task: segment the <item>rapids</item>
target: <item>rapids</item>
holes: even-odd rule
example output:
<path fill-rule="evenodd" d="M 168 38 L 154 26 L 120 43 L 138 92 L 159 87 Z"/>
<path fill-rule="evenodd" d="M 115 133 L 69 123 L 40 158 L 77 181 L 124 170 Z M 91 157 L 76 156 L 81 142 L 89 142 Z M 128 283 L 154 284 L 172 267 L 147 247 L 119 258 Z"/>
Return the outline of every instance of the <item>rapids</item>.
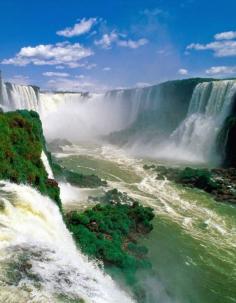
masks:
<path fill-rule="evenodd" d="M 126 192 L 132 197 L 155 209 L 156 217 L 154 224 L 154 230 L 149 237 L 141 241 L 149 248 L 151 260 L 157 275 L 140 273 L 140 279 L 149 293 L 149 303 L 163 302 L 194 303 L 207 303 L 211 302 L 218 303 L 230 303 L 235 302 L 236 295 L 235 291 L 236 279 L 236 210 L 233 206 L 216 202 L 208 195 L 198 190 L 187 189 L 175 185 L 167 180 L 160 181 L 156 179 L 156 175 L 143 169 L 144 164 L 159 163 L 155 161 L 142 158 L 135 158 L 123 150 L 109 145 L 79 145 L 64 147 L 64 151 L 55 155 L 68 168 L 85 173 L 91 173 L 91 168 L 99 176 L 107 179 L 110 186 Z M 90 205 L 84 196 L 77 199 L 77 205 L 73 197 L 70 204 L 68 196 L 66 202 L 68 209 L 79 209 Z"/>
<path fill-rule="evenodd" d="M 219 159 L 215 149 L 216 137 L 235 100 L 236 88 L 236 80 L 210 81 L 196 84 L 196 79 L 168 82 L 164 84 L 145 88 L 113 91 L 98 95 L 77 93 L 40 93 L 37 87 L 29 86 L 20 86 L 4 83 L 0 77 L 0 103 L 4 110 L 31 109 L 39 112 L 47 139 L 63 138 L 80 144 L 61 147 L 61 152 L 54 155 L 68 168 L 86 174 L 94 173 L 108 181 L 109 186 L 126 192 L 132 197 L 154 208 L 156 215 L 153 232 L 143 242 L 149 249 L 154 271 L 146 273 L 140 272 L 140 282 L 147 292 L 148 303 L 236 303 L 236 208 L 228 204 L 217 203 L 208 195 L 198 190 L 182 188 L 166 180 L 157 180 L 155 174 L 142 168 L 144 164 L 159 164 L 158 158 L 179 161 L 209 165 L 211 161 L 218 163 Z M 54 203 L 30 187 L 1 182 L 0 195 L 0 246 L 0 302 L 20 303 L 31 302 L 39 303 L 54 302 L 78 303 L 80 298 L 92 303 L 133 302 L 131 297 L 118 287 L 97 265 L 92 263 L 77 250 L 57 208 Z M 101 137 L 115 131 L 129 128 L 136 120 L 138 127 L 151 123 L 150 132 L 154 137 L 143 142 L 138 128 L 132 143 L 128 142 L 127 149 L 118 148 L 101 142 Z M 82 209 L 92 205 L 89 197 L 102 194 L 102 190 L 79 189 L 66 183 L 60 183 L 64 211 L 75 209 Z M 43 153 L 41 158 L 50 177 L 54 177 L 46 157 Z M 155 136 L 158 126 L 166 134 L 165 139 L 160 142 Z M 149 111 L 148 120 L 138 120 L 140 113 Z M 130 155 L 129 150 L 133 152 L 142 156 Z"/>
<path fill-rule="evenodd" d="M 6 182 L 0 182 L 0 223 L 0 302 L 21 303 L 31 302 L 38 303 L 71 302 L 106 303 L 135 302 L 119 288 L 118 288 L 110 277 L 104 274 L 102 270 L 98 268 L 97 264 L 88 261 L 88 259 L 77 250 L 70 234 L 63 223 L 62 217 L 55 203 L 48 198 L 43 196 L 33 189 L 23 185 L 17 185 Z"/>

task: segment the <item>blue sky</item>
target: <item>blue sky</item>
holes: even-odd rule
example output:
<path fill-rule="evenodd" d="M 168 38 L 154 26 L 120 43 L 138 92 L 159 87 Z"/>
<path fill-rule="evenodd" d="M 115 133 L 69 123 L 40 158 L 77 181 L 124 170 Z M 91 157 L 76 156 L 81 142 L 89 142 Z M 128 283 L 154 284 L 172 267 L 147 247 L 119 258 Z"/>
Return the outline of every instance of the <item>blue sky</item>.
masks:
<path fill-rule="evenodd" d="M 199 0 L 108 0 L 43 0 L 39 1 L 19 0 L 0 0 L 0 67 L 6 80 L 18 83 L 34 84 L 48 90 L 67 90 L 100 91 L 114 88 L 140 86 L 157 83 L 171 79 L 184 78 L 196 76 L 211 77 L 236 77 L 236 0 L 217 0 L 213 1 Z"/>

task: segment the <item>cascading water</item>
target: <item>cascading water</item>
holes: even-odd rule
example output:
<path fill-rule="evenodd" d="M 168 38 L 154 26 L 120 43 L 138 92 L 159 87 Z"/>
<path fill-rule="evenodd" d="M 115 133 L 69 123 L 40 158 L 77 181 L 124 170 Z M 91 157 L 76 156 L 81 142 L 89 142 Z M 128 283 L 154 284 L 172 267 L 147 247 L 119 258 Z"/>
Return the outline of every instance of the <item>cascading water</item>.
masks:
<path fill-rule="evenodd" d="M 168 142 L 161 151 L 156 154 L 159 156 L 169 157 L 171 158 L 201 162 L 206 162 L 210 160 L 219 161 L 215 149 L 216 137 L 225 119 L 230 112 L 230 111 L 236 90 L 236 80 L 222 80 L 220 81 L 216 81 L 198 84 L 193 93 L 190 103 L 188 113 L 186 118 L 172 134 Z"/>
<path fill-rule="evenodd" d="M 32 86 L 20 85 L 13 84 L 9 83 L 3 83 L 1 80 L 0 86 L 1 84 L 0 95 L 0 106 L 3 106 L 5 110 L 12 110 L 21 109 L 34 110 L 38 112 L 39 112 L 39 103 L 38 88 Z"/>
<path fill-rule="evenodd" d="M 40 93 L 40 111 L 41 117 L 45 126 L 45 133 L 50 139 L 57 136 L 59 134 L 68 139 L 73 141 L 97 139 L 99 136 L 107 135 L 111 132 L 120 130 L 126 128 L 133 122 L 134 122 L 141 111 L 151 106 L 150 101 L 151 100 L 150 94 L 156 100 L 154 94 L 160 90 L 155 88 L 141 89 L 127 90 L 111 91 L 104 94 L 58 93 Z M 71 131 L 68 133 L 68 128 Z M 158 104 L 158 102 L 152 102 L 154 103 Z"/>
<path fill-rule="evenodd" d="M 161 87 L 158 85 L 152 86 L 143 88 L 127 89 L 122 90 L 110 91 L 105 94 L 104 98 L 108 104 L 113 104 L 114 108 L 120 116 L 121 122 L 122 127 L 119 128 L 124 128 L 128 126 L 134 122 L 137 118 L 140 113 L 145 110 L 156 110 L 159 108 L 161 99 L 160 97 L 161 91 Z"/>
<path fill-rule="evenodd" d="M 44 151 L 43 151 L 41 155 L 41 159 L 44 165 L 44 167 L 48 175 L 48 178 L 53 179 L 54 179 L 53 171 L 52 170 L 49 163 L 47 156 Z"/>
<path fill-rule="evenodd" d="M 40 194 L 35 190 L 28 186 L 12 184 L 8 182 L 0 182 L 0 272 L 0 302 L 23 303 L 27 302 L 38 303 L 71 302 L 102 303 L 130 303 L 134 301 L 121 290 L 117 287 L 111 278 L 103 273 L 96 265 L 91 262 L 77 250 L 71 236 L 65 226 L 58 208 L 50 199 Z"/>
<path fill-rule="evenodd" d="M 50 140 L 59 136 L 76 142 L 90 140 L 96 140 L 102 136 L 128 128 L 133 122 L 138 121 L 140 113 L 148 113 L 141 122 L 136 124 L 137 134 L 132 139 L 130 143 L 133 151 L 136 152 L 136 141 L 139 150 L 142 139 L 142 134 L 139 130 L 140 124 L 145 129 L 144 125 L 150 128 L 150 136 L 145 130 L 143 134 L 147 139 L 143 152 L 153 156 L 200 162 L 205 162 L 213 158 L 215 142 L 218 131 L 229 112 L 236 88 L 236 80 L 224 80 L 199 83 L 198 79 L 184 81 L 174 81 L 149 87 L 111 91 L 104 94 L 70 93 L 39 93 L 35 87 L 29 86 L 22 86 L 1 82 L 1 104 L 8 109 L 30 109 L 38 111 L 43 122 L 45 134 Z M 166 144 L 163 139 L 171 134 Z M 154 146 L 158 146 L 153 154 Z"/>
<path fill-rule="evenodd" d="M 1 76 L 1 71 L 0 74 L 0 106 L 4 108 L 7 106 L 8 97 L 7 94 L 6 86 Z"/>
<path fill-rule="evenodd" d="M 74 103 L 80 104 L 86 102 L 88 99 L 88 94 L 78 93 L 72 93 L 66 92 L 68 93 L 54 93 L 46 92 L 44 93 L 40 93 L 39 97 L 40 103 L 40 113 L 45 116 L 46 114 L 50 112 L 55 111 L 61 106 L 69 106 Z"/>

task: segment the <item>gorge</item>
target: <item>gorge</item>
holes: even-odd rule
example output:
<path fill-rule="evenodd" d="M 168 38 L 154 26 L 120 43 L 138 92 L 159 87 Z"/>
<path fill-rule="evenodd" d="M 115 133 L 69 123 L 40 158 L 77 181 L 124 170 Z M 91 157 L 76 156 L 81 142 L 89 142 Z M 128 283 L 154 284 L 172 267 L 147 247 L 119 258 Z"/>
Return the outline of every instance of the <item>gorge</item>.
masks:
<path fill-rule="evenodd" d="M 236 80 L 222 80 L 195 78 L 191 79 L 170 81 L 149 87 L 109 91 L 102 94 L 67 92 L 42 92 L 36 86 L 24 86 L 6 83 L 0 78 L 0 106 L 4 112 L 0 114 L 4 131 L 0 138 L 0 154 L 9 174 L 1 176 L 0 194 L 1 218 L 0 236 L 2 240 L 0 251 L 1 256 L 0 301 L 10 297 L 11 302 L 63 302 L 78 303 L 82 302 L 107 303 L 118 302 L 159 303 L 234 303 L 236 298 L 235 287 L 236 280 L 235 271 L 235 222 L 236 212 L 234 203 L 224 203 L 216 202 L 213 195 L 192 187 L 184 187 L 169 176 L 171 169 L 182 169 L 186 166 L 205 169 L 218 168 L 221 175 L 221 167 L 235 169 L 235 120 Z M 90 211 L 103 195 L 116 188 L 123 194 L 121 202 L 128 205 L 132 199 L 154 210 L 153 231 L 148 235 L 133 242 L 147 247 L 152 268 L 138 268 L 135 274 L 137 281 L 137 297 L 121 275 L 124 270 L 114 266 L 107 269 L 105 275 L 102 264 L 85 256 L 75 244 L 63 220 L 64 215 L 75 212 Z M 70 181 L 69 176 L 74 180 L 77 173 L 87 176 L 94 174 L 107 182 L 96 188 L 82 186 Z M 53 161 L 70 174 L 54 181 Z M 89 224 L 83 221 L 89 230 L 97 233 L 96 221 Z M 160 164 L 166 166 L 167 172 L 157 169 Z M 23 137 L 26 142 L 24 148 L 19 143 Z M 115 197 L 108 199 L 113 206 Z M 82 252 L 92 251 L 87 246 Z M 104 236 L 109 242 L 109 233 Z M 16 171 L 12 171 L 11 166 L 16 167 Z M 60 187 L 60 198 L 57 194 Z M 126 270 L 130 266 L 125 263 Z M 51 147 L 52 157 L 49 152 Z"/>
<path fill-rule="evenodd" d="M 217 138 L 227 118 L 234 115 L 235 98 L 236 94 L 236 80 L 218 80 L 197 78 L 184 80 L 172 81 L 150 87 L 112 91 L 102 94 L 76 93 L 59 92 L 55 93 L 40 92 L 39 88 L 31 86 L 24 86 L 4 83 L 1 78 L 0 102 L 1 106 L 9 110 L 22 109 L 34 110 L 38 112 L 43 120 L 44 130 L 49 139 L 57 138 L 57 132 L 62 135 L 69 123 L 72 129 L 77 127 L 81 129 L 81 133 L 75 134 L 71 131 L 64 137 L 73 141 L 90 140 L 101 140 L 102 137 L 113 143 L 126 147 L 133 152 L 156 158 L 163 158 L 172 159 L 171 151 L 175 151 L 174 157 L 180 160 L 201 163 L 211 163 L 219 164 L 223 161 L 217 153 Z M 227 138 L 221 138 L 222 142 L 227 146 Z M 146 147 L 140 148 L 141 144 Z M 107 118 L 103 119 L 104 114 Z"/>

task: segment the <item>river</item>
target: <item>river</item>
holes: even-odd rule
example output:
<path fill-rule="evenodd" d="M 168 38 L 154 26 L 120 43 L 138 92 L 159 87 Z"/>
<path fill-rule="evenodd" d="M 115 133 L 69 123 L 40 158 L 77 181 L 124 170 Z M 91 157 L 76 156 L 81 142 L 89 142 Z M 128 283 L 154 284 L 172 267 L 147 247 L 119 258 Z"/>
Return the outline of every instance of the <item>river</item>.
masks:
<path fill-rule="evenodd" d="M 152 172 L 143 169 L 143 165 L 152 163 L 159 164 L 156 160 L 133 157 L 123 150 L 110 145 L 95 145 L 81 144 L 64 147 L 63 152 L 57 153 L 56 157 L 69 169 L 87 174 L 94 173 L 108 181 L 109 187 L 118 189 L 127 193 L 132 197 L 154 208 L 156 216 L 154 220 L 154 229 L 149 236 L 140 240 L 149 248 L 149 256 L 153 266 L 152 274 L 140 273 L 140 280 L 147 290 L 150 303 L 166 303 L 170 302 L 183 303 L 227 303 L 236 302 L 236 208 L 229 204 L 215 202 L 211 196 L 198 190 L 182 188 L 166 180 L 156 180 L 156 175 Z M 62 194 L 65 209 L 79 209 L 91 206 L 89 196 L 102 194 L 97 190 L 80 190 L 62 183 Z"/>

